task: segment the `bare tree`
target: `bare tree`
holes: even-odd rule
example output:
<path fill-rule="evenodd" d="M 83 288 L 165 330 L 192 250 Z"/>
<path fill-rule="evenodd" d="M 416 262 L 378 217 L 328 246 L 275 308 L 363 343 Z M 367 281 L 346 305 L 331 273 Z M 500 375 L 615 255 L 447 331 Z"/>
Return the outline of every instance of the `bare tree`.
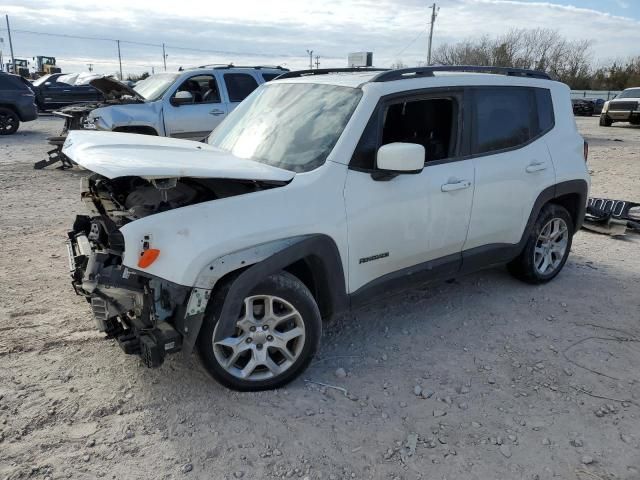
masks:
<path fill-rule="evenodd" d="M 587 40 L 569 41 L 563 37 L 554 29 L 514 29 L 503 35 L 494 38 L 485 36 L 475 40 L 468 39 L 454 44 L 444 44 L 435 50 L 434 59 L 436 63 L 448 65 L 456 64 L 463 65 L 500 66 L 543 70 L 575 88 L 584 88 L 589 83 L 591 72 L 590 63 L 591 57 L 590 52 L 591 42 Z"/>

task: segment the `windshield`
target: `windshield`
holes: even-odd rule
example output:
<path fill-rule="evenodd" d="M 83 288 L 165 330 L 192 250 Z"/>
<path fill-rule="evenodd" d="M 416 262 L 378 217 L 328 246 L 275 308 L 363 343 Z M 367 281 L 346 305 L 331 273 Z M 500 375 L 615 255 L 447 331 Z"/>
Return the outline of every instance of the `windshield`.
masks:
<path fill-rule="evenodd" d="M 640 88 L 631 88 L 633 89 L 628 89 L 623 91 L 617 98 L 617 99 L 624 98 L 640 98 Z"/>
<path fill-rule="evenodd" d="M 34 87 L 35 86 L 39 86 L 46 82 L 51 76 L 51 74 L 47 74 L 39 78 L 33 82 Z"/>
<path fill-rule="evenodd" d="M 237 157 L 252 159 L 263 163 L 297 172 L 309 171 L 323 164 L 336 143 L 360 99 L 362 94 L 360 89 L 319 84 L 276 83 L 262 86 L 245 99 L 209 137 L 209 144 L 231 152 Z"/>
<path fill-rule="evenodd" d="M 175 81 L 178 78 L 179 74 L 165 73 L 160 74 L 156 74 L 138 82 L 133 89 L 144 98 L 149 101 L 154 101 L 161 97 L 166 91 Z"/>

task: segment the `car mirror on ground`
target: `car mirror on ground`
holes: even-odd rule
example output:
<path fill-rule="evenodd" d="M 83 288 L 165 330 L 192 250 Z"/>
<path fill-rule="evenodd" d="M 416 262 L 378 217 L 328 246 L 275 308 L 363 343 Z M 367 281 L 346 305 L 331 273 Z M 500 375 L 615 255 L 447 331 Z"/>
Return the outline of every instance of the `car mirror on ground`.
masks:
<path fill-rule="evenodd" d="M 193 96 L 191 92 L 185 91 L 178 91 L 175 95 L 171 100 L 171 104 L 175 106 L 180 106 L 180 105 L 193 103 Z"/>
<path fill-rule="evenodd" d="M 396 172 L 418 173 L 423 170 L 425 159 L 425 149 L 421 144 L 395 142 L 383 146 L 378 149 L 376 163 L 378 169 Z"/>

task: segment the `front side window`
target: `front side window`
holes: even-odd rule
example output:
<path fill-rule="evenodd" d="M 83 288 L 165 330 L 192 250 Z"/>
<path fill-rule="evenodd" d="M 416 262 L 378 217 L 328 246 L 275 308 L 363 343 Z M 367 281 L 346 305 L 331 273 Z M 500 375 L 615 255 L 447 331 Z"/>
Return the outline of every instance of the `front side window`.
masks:
<path fill-rule="evenodd" d="M 234 103 L 242 101 L 258 87 L 258 83 L 252 75 L 240 73 L 229 73 L 224 75 L 224 80 L 228 93 L 230 102 Z"/>
<path fill-rule="evenodd" d="M 410 100 L 393 101 L 389 104 L 381 107 L 382 118 L 379 119 L 380 113 L 376 112 L 366 127 L 364 132 L 356 149 L 350 165 L 357 168 L 369 170 L 375 169 L 376 154 L 379 147 L 393 142 L 414 143 L 422 145 L 425 149 L 425 163 L 447 159 L 455 154 L 458 111 L 457 98 L 446 98 L 426 98 Z M 377 128 L 382 120 L 382 129 Z"/>
<path fill-rule="evenodd" d="M 530 89 L 514 87 L 478 88 L 475 93 L 475 111 L 473 116 L 474 134 L 472 149 L 473 154 L 479 154 L 516 147 L 526 143 L 537 134 L 532 121 L 535 107 Z"/>
<path fill-rule="evenodd" d="M 309 171 L 323 164 L 341 135 L 361 97 L 363 91 L 355 88 L 318 84 L 275 83 L 265 84 L 255 91 L 230 114 L 214 131 L 209 138 L 209 144 L 231 152 L 237 157 L 250 159 L 274 166 L 297 172 Z"/>
<path fill-rule="evenodd" d="M 175 98 L 176 93 L 182 91 L 189 92 L 192 96 L 191 104 L 214 103 L 220 103 L 220 95 L 217 83 L 215 77 L 211 75 L 197 75 L 184 80 L 173 95 Z"/>

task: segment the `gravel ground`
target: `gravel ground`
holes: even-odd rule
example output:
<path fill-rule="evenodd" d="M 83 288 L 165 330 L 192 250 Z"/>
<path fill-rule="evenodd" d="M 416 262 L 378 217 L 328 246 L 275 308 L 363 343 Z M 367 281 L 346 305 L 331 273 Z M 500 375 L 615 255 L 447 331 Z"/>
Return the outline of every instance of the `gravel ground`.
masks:
<path fill-rule="evenodd" d="M 70 287 L 64 238 L 75 214 L 82 213 L 78 192 L 81 171 L 32 170 L 32 163 L 45 157 L 47 136 L 58 133 L 60 121 L 47 116 L 23 126 L 18 134 L 0 140 L 0 478 L 56 478 L 253 479 L 289 478 L 328 479 L 552 479 L 603 480 L 640 478 L 640 235 L 618 239 L 582 231 L 575 237 L 572 254 L 562 274 L 550 284 L 534 287 L 520 283 L 498 268 L 446 283 L 418 287 L 330 321 L 318 357 L 303 377 L 281 391 L 239 394 L 222 388 L 207 376 L 196 358 L 170 357 L 160 369 L 146 369 L 137 357 L 125 356 L 114 341 L 105 341 L 95 329 L 88 306 Z M 640 129 L 624 125 L 602 128 L 595 117 L 576 120 L 591 146 L 589 165 L 593 172 L 593 194 L 640 201 Z"/>

